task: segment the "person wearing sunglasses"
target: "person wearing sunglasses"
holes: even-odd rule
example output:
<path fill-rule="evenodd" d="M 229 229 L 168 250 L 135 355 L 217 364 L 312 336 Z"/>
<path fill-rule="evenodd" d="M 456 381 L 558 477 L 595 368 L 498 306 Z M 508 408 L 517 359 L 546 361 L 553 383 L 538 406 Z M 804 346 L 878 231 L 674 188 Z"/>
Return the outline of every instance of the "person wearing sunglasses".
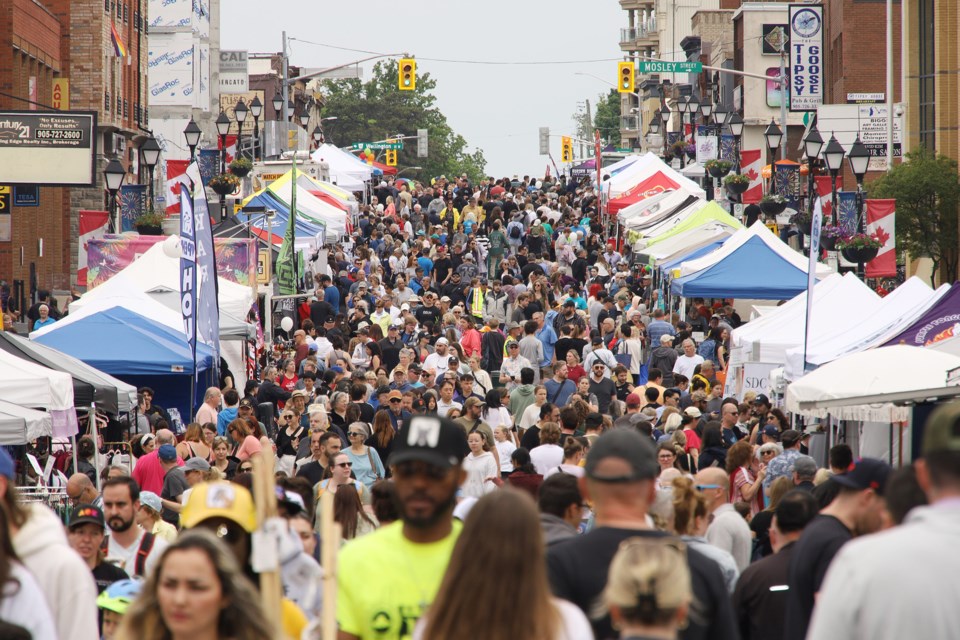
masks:
<path fill-rule="evenodd" d="M 347 453 L 341 452 L 335 456 L 329 470 L 330 476 L 316 485 L 315 492 L 319 504 L 320 497 L 326 492 L 335 493 L 339 486 L 346 484 L 353 484 L 361 498 L 365 502 L 368 489 L 364 484 L 355 478 L 353 471 L 353 463 Z M 319 527 L 319 518 L 317 522 Z"/>

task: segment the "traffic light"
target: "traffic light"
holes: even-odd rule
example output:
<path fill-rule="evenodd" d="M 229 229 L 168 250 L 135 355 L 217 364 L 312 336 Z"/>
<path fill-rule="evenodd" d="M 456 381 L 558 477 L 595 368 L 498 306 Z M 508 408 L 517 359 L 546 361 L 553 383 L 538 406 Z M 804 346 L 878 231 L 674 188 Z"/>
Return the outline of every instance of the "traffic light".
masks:
<path fill-rule="evenodd" d="M 428 129 L 417 129 L 417 158 L 424 158 L 428 157 Z"/>
<path fill-rule="evenodd" d="M 547 155 L 550 153 L 549 146 L 549 127 L 539 127 L 539 149 L 540 155 Z"/>
<path fill-rule="evenodd" d="M 635 93 L 635 66 L 633 62 L 618 62 L 618 91 L 621 93 Z"/>
<path fill-rule="evenodd" d="M 572 138 L 563 135 L 562 140 L 561 161 L 564 163 L 568 163 L 573 161 L 573 151 Z"/>
<path fill-rule="evenodd" d="M 403 58 L 399 60 L 398 67 L 399 71 L 398 82 L 399 89 L 405 91 L 411 91 L 415 90 L 416 84 L 416 63 L 415 59 L 409 58 Z"/>
<path fill-rule="evenodd" d="M 385 164 L 388 166 L 394 167 L 398 164 L 397 160 L 397 156 L 398 152 L 396 150 L 388 149 L 385 152 Z"/>

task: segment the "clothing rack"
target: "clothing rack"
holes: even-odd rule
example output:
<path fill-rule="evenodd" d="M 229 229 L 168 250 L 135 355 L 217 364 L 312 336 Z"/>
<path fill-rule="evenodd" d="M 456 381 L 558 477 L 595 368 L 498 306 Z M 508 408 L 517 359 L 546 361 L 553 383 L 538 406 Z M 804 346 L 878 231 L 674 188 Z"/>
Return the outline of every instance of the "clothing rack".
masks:
<path fill-rule="evenodd" d="M 73 506 L 67 495 L 65 488 L 61 489 L 57 489 L 41 486 L 21 486 L 17 488 L 18 497 L 22 503 L 37 503 L 44 504 L 55 512 L 64 524 L 68 522 Z"/>

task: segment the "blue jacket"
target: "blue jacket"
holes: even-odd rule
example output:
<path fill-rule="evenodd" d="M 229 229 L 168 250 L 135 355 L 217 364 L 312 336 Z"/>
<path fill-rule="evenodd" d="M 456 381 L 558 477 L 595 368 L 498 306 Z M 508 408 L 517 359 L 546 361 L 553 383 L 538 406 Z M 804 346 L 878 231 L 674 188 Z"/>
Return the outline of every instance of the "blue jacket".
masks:
<path fill-rule="evenodd" d="M 218 415 L 217 424 L 217 433 L 219 436 L 223 436 L 227 435 L 226 427 L 231 422 L 237 418 L 238 412 L 238 407 L 229 407 L 221 410 Z"/>

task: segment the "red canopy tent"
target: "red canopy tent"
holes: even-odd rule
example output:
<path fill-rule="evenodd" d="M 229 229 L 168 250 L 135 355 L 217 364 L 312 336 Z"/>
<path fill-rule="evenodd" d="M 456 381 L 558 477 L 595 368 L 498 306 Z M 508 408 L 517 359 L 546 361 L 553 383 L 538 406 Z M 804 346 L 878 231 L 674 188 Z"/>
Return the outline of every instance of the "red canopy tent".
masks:
<path fill-rule="evenodd" d="M 658 171 L 618 197 L 610 200 L 607 204 L 609 215 L 615 215 L 622 209 L 651 196 L 670 190 L 675 190 L 680 187 L 676 182 L 661 172 Z"/>
<path fill-rule="evenodd" d="M 397 167 L 389 166 L 379 162 L 375 161 L 369 164 L 373 167 L 381 171 L 385 175 L 396 175 L 398 171 Z"/>

